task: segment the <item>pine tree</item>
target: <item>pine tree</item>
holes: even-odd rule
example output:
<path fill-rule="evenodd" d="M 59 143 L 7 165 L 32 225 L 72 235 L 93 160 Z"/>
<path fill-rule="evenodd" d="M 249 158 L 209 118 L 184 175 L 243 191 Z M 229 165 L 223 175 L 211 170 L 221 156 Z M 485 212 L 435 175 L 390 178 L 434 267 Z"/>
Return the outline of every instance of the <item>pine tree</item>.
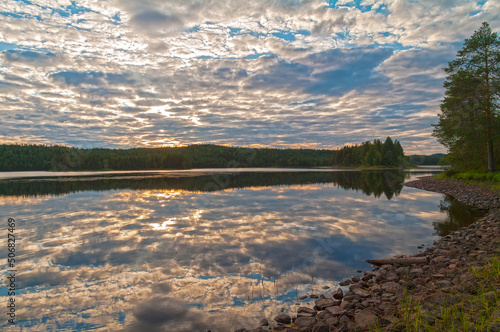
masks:
<path fill-rule="evenodd" d="M 463 48 L 457 52 L 457 58 L 449 63 L 448 67 L 444 69 L 448 75 L 444 84 L 446 90 L 439 117 L 439 121 L 434 130 L 434 135 L 439 139 L 437 140 L 449 149 L 449 158 L 455 168 L 461 170 L 480 168 L 480 164 L 486 162 L 488 171 L 493 173 L 495 169 L 494 155 L 495 145 L 499 138 L 500 127 L 499 121 L 500 73 L 500 40 L 497 33 L 492 32 L 489 24 L 485 22 L 480 29 L 474 32 L 470 39 L 466 39 Z"/>

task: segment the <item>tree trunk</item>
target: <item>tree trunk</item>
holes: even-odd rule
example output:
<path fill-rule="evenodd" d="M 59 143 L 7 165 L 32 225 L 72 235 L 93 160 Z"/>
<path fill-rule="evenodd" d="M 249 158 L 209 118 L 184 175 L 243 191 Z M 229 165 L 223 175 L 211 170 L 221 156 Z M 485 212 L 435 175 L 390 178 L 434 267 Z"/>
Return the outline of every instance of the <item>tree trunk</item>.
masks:
<path fill-rule="evenodd" d="M 488 172 L 493 173 L 491 172 L 495 172 L 494 155 L 493 142 L 490 137 L 487 143 L 488 153 Z"/>

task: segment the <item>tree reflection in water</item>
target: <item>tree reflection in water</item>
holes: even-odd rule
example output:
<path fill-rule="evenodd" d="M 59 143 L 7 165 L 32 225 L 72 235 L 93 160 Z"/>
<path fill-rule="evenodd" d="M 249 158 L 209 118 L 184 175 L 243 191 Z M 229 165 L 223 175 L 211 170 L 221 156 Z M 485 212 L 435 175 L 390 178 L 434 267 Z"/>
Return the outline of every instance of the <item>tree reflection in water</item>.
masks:
<path fill-rule="evenodd" d="M 450 196 L 444 196 L 444 200 L 441 201 L 439 207 L 441 212 L 446 212 L 447 218 L 443 220 L 432 223 L 437 235 L 441 236 L 445 236 L 458 229 L 469 226 L 471 224 L 481 217 L 485 216 L 486 212 L 482 210 L 474 209 L 467 205 L 458 201 Z"/>

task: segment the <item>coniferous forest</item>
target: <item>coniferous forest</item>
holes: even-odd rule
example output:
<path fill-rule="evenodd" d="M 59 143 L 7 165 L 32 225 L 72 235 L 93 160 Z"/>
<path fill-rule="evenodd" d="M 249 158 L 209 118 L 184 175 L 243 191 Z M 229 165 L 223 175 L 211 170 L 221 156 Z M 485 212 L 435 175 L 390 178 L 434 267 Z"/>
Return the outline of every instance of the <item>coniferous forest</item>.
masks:
<path fill-rule="evenodd" d="M 319 167 L 336 166 L 347 167 L 372 166 L 397 167 L 407 164 L 402 146 L 399 142 L 388 137 L 383 144 L 379 139 L 372 142 L 366 142 L 360 145 L 348 146 L 336 150 L 254 148 L 230 147 L 207 144 L 178 147 L 115 149 L 98 148 L 84 149 L 61 146 L 31 145 L 0 145 L 0 171 L 50 171 L 107 170 L 147 170 L 170 169 L 207 168 L 266 167 Z"/>
<path fill-rule="evenodd" d="M 405 159 L 404 150 L 399 142 L 388 137 L 383 143 L 378 139 L 376 139 L 372 142 L 367 141 L 360 145 L 346 146 L 338 150 L 333 151 L 332 165 L 335 165 L 347 167 L 358 167 L 362 166 L 367 167 L 375 167 L 379 166 L 386 167 L 395 167 L 408 166 L 410 165 L 406 158 Z"/>

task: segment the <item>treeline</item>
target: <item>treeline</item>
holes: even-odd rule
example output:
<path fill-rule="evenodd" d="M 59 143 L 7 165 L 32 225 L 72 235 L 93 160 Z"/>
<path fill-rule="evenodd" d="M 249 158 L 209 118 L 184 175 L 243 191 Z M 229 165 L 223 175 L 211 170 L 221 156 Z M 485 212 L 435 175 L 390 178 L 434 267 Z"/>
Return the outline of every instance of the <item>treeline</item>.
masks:
<path fill-rule="evenodd" d="M 290 149 L 226 147 L 208 144 L 183 147 L 152 148 L 108 149 L 100 148 L 86 149 L 58 146 L 34 145 L 0 145 L 0 171 L 50 171 L 107 170 L 145 170 L 168 169 L 207 168 L 249 167 L 304 167 L 327 166 L 331 163 L 332 150 Z"/>
<path fill-rule="evenodd" d="M 372 167 L 376 166 L 389 167 L 393 167 L 408 166 L 409 164 L 404 155 L 404 151 L 399 141 L 395 140 L 394 141 L 388 136 L 383 144 L 378 138 L 371 142 L 367 141 L 360 145 L 346 146 L 333 152 L 332 164 L 334 165 L 348 167 Z"/>
<path fill-rule="evenodd" d="M 438 154 L 426 155 L 410 155 L 408 158 L 409 162 L 415 165 L 440 165 L 443 163 L 443 159 L 445 156 L 445 154 L 439 153 Z"/>

